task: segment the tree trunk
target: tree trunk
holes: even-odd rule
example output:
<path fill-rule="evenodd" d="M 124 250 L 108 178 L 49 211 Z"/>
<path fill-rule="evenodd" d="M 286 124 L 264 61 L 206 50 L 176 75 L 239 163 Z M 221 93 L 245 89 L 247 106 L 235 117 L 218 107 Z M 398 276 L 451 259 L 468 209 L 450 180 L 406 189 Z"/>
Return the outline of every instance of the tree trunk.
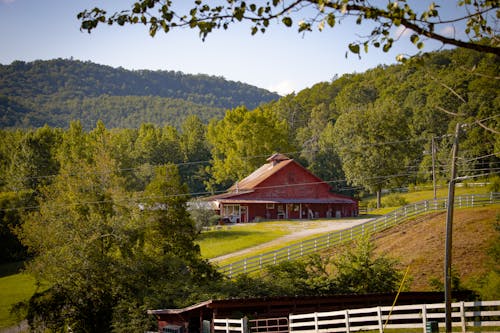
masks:
<path fill-rule="evenodd" d="M 381 191 L 380 189 L 376 191 L 377 199 L 377 209 L 380 208 L 381 208 Z"/>

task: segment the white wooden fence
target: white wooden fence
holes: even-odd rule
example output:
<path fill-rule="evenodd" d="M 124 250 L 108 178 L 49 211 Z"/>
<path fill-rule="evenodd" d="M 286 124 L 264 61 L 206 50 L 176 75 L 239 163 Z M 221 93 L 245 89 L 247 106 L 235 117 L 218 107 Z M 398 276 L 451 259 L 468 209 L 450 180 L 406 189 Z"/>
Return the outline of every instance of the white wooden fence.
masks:
<path fill-rule="evenodd" d="M 242 259 L 233 263 L 218 267 L 219 271 L 231 277 L 244 273 L 251 273 L 260 270 L 269 265 L 274 265 L 283 261 L 290 261 L 345 242 L 353 240 L 367 233 L 373 233 L 381 231 L 404 222 L 419 215 L 431 212 L 446 210 L 448 205 L 447 199 L 439 199 L 435 200 L 427 200 L 404 206 L 388 214 L 372 220 L 363 224 L 346 229 L 330 233 L 273 251 Z M 492 193 L 488 194 L 478 194 L 455 196 L 455 208 L 464 208 L 477 207 L 500 203 L 500 193 Z"/>
<path fill-rule="evenodd" d="M 404 305 L 391 307 L 387 306 L 327 312 L 318 312 L 306 314 L 289 315 L 289 333 L 317 333 L 369 331 L 387 332 L 393 329 L 397 329 L 401 331 L 426 332 L 436 323 L 439 327 L 445 327 L 445 303 L 432 304 Z M 455 332 L 459 331 L 463 333 L 471 331 L 478 332 L 500 332 L 500 301 L 492 301 L 462 302 L 452 303 L 452 326 L 457 328 Z M 214 319 L 214 333 L 247 333 L 251 328 L 247 326 L 247 319 Z M 272 332 L 272 329 L 267 331 Z"/>
<path fill-rule="evenodd" d="M 247 318 L 243 318 L 239 319 L 214 319 L 214 327 L 213 332 L 216 333 L 237 333 L 235 332 L 247 333 L 248 329 L 247 325 L 248 321 Z"/>
<path fill-rule="evenodd" d="M 445 327 L 445 303 L 437 304 L 403 305 L 393 307 L 389 306 L 316 313 L 289 316 L 290 333 L 351 332 L 369 330 L 384 332 L 391 329 L 407 330 L 412 329 L 420 330 L 425 333 L 428 329 L 431 322 L 436 322 L 439 327 Z M 500 301 L 483 301 L 481 302 L 460 302 L 452 304 L 452 311 L 453 327 L 459 327 L 461 332 L 467 332 L 471 330 L 483 332 L 500 332 Z"/>

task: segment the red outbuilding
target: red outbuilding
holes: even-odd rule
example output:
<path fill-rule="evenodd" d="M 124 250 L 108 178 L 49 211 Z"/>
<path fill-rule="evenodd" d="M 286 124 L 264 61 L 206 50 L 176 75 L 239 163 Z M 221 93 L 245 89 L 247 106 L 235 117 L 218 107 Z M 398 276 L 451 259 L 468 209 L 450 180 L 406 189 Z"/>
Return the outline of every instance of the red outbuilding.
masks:
<path fill-rule="evenodd" d="M 256 222 L 262 220 L 293 219 L 334 218 L 358 216 L 358 201 L 350 197 L 333 193 L 329 184 L 325 182 L 295 161 L 282 154 L 275 154 L 268 158 L 266 163 L 242 180 L 237 182 L 224 193 L 204 199 L 212 202 L 224 220 L 234 222 Z"/>

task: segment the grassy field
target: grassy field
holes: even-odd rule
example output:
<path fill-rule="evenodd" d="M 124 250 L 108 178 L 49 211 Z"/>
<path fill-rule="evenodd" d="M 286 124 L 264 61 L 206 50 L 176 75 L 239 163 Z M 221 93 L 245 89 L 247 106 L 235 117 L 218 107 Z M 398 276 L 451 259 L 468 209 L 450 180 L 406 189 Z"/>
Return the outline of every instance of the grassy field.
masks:
<path fill-rule="evenodd" d="M 397 193 L 397 195 L 405 199 L 409 203 L 413 203 L 425 200 L 432 200 L 434 196 L 433 190 L 427 190 L 423 191 L 412 191 L 404 193 Z M 470 194 L 483 194 L 491 192 L 486 186 L 479 187 L 475 187 L 467 186 L 465 183 L 464 186 L 458 187 L 455 188 L 455 196 Z M 383 215 L 391 212 L 400 207 L 385 207 L 378 209 L 370 210 L 370 214 Z M 447 198 L 448 194 L 448 187 L 444 187 L 437 189 L 436 194 L 437 198 Z M 367 204 L 376 200 L 372 198 L 367 198 L 362 200 L 360 204 Z M 383 201 L 385 196 L 382 196 Z"/>
<path fill-rule="evenodd" d="M 213 258 L 224 254 L 233 252 L 275 239 L 285 235 L 290 232 L 286 227 L 276 223 L 270 222 L 262 222 L 264 223 L 232 226 L 226 226 L 219 230 L 203 232 L 198 238 L 196 242 L 200 247 L 203 258 Z"/>
<path fill-rule="evenodd" d="M 0 329 L 16 325 L 18 321 L 17 318 L 10 313 L 11 307 L 16 303 L 27 300 L 32 296 L 36 289 L 35 284 L 35 279 L 29 275 L 21 273 L 0 277 Z"/>
<path fill-rule="evenodd" d="M 201 247 L 201 253 L 204 258 L 214 258 L 226 254 L 231 253 L 265 243 L 298 231 L 317 228 L 321 226 L 322 221 L 282 221 L 278 222 L 264 222 L 224 226 L 219 230 L 208 231 L 201 233 L 196 242 Z"/>

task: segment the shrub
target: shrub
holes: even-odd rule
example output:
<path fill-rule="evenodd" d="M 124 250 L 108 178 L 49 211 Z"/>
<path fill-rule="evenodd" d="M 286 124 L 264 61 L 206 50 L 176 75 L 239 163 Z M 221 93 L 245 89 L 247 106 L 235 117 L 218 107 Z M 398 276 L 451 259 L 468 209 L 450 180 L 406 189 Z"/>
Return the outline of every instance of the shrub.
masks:
<path fill-rule="evenodd" d="M 397 194 L 390 194 L 383 198 L 382 199 L 382 207 L 395 207 L 407 205 L 409 202 L 403 197 Z"/>

